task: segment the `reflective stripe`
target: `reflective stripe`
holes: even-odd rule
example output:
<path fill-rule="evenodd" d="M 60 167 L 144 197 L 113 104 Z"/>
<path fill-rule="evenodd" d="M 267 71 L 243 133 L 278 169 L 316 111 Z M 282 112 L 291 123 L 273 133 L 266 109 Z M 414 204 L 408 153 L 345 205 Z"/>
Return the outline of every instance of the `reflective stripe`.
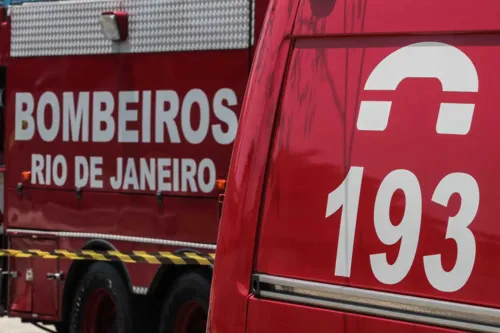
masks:
<path fill-rule="evenodd" d="M 0 257 L 31 258 L 36 257 L 44 259 L 58 259 L 81 260 L 106 261 L 116 261 L 130 263 L 146 263 L 158 265 L 164 264 L 173 265 L 190 265 L 213 266 L 215 259 L 215 253 L 202 253 L 198 254 L 191 252 L 181 252 L 175 254 L 171 252 L 153 252 L 149 253 L 142 251 L 134 251 L 129 253 L 125 253 L 117 251 L 109 251 L 81 250 L 72 252 L 64 249 L 57 249 L 50 251 L 43 251 L 36 249 L 19 250 L 9 249 L 4 249 L 0 248 Z"/>

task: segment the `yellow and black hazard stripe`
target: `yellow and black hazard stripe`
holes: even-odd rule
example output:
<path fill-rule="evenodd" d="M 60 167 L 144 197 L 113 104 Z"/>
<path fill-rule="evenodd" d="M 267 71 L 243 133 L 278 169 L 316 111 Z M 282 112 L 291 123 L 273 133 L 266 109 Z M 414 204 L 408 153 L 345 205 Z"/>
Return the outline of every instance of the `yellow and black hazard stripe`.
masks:
<path fill-rule="evenodd" d="M 90 260 L 101 261 L 117 261 L 129 263 L 140 263 L 178 265 L 213 265 L 215 261 L 215 253 L 205 253 L 183 252 L 178 253 L 168 252 L 156 252 L 134 251 L 125 253 L 117 251 L 98 251 L 90 250 L 70 251 L 58 249 L 59 250 L 45 251 L 30 249 L 26 250 L 0 249 L 0 257 L 30 258 L 35 257 L 46 259 Z"/>

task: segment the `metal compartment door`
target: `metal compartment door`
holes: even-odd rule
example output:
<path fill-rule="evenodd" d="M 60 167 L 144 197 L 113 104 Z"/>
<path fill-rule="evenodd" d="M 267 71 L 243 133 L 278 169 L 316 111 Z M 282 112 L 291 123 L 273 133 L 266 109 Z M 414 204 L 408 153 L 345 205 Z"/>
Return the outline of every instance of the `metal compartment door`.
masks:
<path fill-rule="evenodd" d="M 39 316 L 56 316 L 58 312 L 58 303 L 59 279 L 55 278 L 58 271 L 58 259 L 46 259 L 39 257 L 35 257 L 33 260 L 33 270 L 34 274 L 33 279 L 33 314 Z M 39 239 L 32 243 L 34 248 L 43 251 L 51 251 L 55 249 L 57 245 L 57 239 Z"/>

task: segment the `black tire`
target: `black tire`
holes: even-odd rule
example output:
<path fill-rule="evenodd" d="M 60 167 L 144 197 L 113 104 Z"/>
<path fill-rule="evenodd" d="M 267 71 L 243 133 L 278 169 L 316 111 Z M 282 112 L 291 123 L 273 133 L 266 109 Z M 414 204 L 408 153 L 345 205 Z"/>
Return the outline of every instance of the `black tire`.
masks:
<path fill-rule="evenodd" d="M 105 293 L 105 299 L 113 305 L 110 312 L 114 313 L 115 319 L 113 320 L 115 327 L 112 332 L 121 333 L 133 333 L 132 324 L 131 297 L 130 292 L 117 270 L 107 263 L 98 262 L 91 265 L 87 272 L 80 282 L 75 293 L 75 297 L 73 302 L 69 328 L 69 333 L 81 333 L 88 324 L 88 316 L 92 317 L 88 310 L 97 305 L 91 303 L 93 298 L 99 293 Z M 93 328 L 87 329 L 85 333 L 101 333 Z M 100 311 L 93 309 L 101 315 L 96 317 L 102 320 L 104 311 Z"/>
<path fill-rule="evenodd" d="M 210 293 L 210 283 L 209 278 L 199 273 L 194 272 L 190 272 L 178 278 L 174 283 L 163 306 L 161 314 L 160 333 L 194 333 L 205 332 L 208 312 Z M 185 323 L 190 326 L 183 330 L 176 330 L 176 327 Z M 192 311 L 191 315 L 185 313 L 186 308 L 196 307 L 196 310 Z"/>

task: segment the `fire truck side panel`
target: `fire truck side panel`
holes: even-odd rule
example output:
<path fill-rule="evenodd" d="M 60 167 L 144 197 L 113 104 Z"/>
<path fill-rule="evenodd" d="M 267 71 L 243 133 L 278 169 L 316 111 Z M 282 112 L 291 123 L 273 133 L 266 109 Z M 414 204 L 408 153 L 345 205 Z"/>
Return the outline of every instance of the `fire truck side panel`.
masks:
<path fill-rule="evenodd" d="M 441 328 L 391 320 L 384 320 L 377 318 L 355 314 L 346 314 L 342 312 L 315 308 L 299 305 L 286 304 L 275 302 L 262 300 L 258 300 L 251 298 L 249 302 L 248 319 L 248 333 L 275 332 L 284 332 L 295 333 L 310 332 L 312 324 L 314 326 L 314 332 L 321 333 L 339 332 L 346 333 L 369 332 L 378 333 L 393 332 L 432 333 L 457 333 L 462 331 Z"/>
<path fill-rule="evenodd" d="M 62 270 L 57 259 L 48 260 L 37 257 L 31 258 L 10 258 L 10 269 L 18 273 L 18 277 L 10 280 L 10 286 L 11 288 L 9 312 L 22 312 L 33 313 L 46 318 L 57 318 L 59 307 L 60 298 L 62 295 L 60 281 L 47 278 L 48 274 L 53 274 L 58 273 Z M 43 251 L 50 251 L 58 247 L 58 240 L 54 237 L 37 237 L 36 239 L 24 237 L 19 235 L 9 237 L 11 247 L 19 250 L 36 249 Z"/>
<path fill-rule="evenodd" d="M 36 128 L 33 138 L 28 141 L 10 141 L 10 153 L 17 158 L 9 160 L 7 167 L 11 170 L 31 171 L 29 187 L 71 190 L 80 187 L 87 191 L 154 193 L 160 190 L 171 195 L 213 196 L 215 179 L 225 178 L 237 119 L 246 82 L 243 78 L 248 75 L 249 58 L 247 50 L 212 51 L 104 55 L 98 56 L 13 58 L 9 64 L 7 112 L 13 114 L 30 105 L 34 118 L 28 125 Z M 114 119 L 108 123 L 97 124 L 102 127 L 111 126 L 109 133 L 99 132 L 95 124 L 99 107 L 112 109 Z M 73 127 L 67 107 L 83 105 L 82 127 Z M 38 118 L 43 108 L 38 107 L 44 100 L 51 105 L 45 108 L 45 118 Z M 12 176 L 7 186 L 15 188 L 20 179 Z M 9 122 L 6 133 L 15 133 L 15 122 Z M 43 131 L 42 119 L 53 132 Z M 229 116 L 225 119 L 229 125 L 216 116 Z M 167 119 L 167 125 L 161 123 L 161 119 Z M 162 166 L 167 172 L 159 173 Z M 54 114 L 58 118 L 54 126 Z M 122 120 L 128 116 L 127 123 Z"/>
<path fill-rule="evenodd" d="M 497 179 L 494 163 L 500 156 L 489 149 L 498 117 L 493 110 L 500 102 L 496 89 L 498 78 L 496 63 L 500 50 L 495 37 L 479 34 L 470 36 L 387 37 L 332 39 L 300 39 L 296 41 L 289 67 L 269 170 L 256 271 L 275 275 L 456 301 L 498 307 L 496 284 L 489 283 L 500 278 L 500 270 L 493 268 L 495 260 L 487 254 L 500 252 L 495 220 Z M 370 111 L 383 103 L 390 103 L 390 112 L 380 125 Z M 345 186 L 352 186 L 346 208 L 340 202 Z M 470 108 L 463 118 L 457 118 L 463 108 Z M 390 183 L 397 178 L 398 186 Z"/>
<path fill-rule="evenodd" d="M 17 258 L 11 258 L 10 261 L 12 270 L 20 274 L 17 279 L 10 279 L 11 293 L 9 314 L 33 319 L 31 312 L 48 320 L 57 320 L 61 317 L 62 311 L 66 311 L 71 304 L 71 289 L 80 277 L 77 272 L 71 270 L 72 266 L 79 265 L 81 261 L 73 261 L 66 259 Z M 39 249 L 43 251 L 49 251 L 59 247 L 70 252 L 88 248 L 95 249 L 95 246 L 86 246 L 90 243 L 87 238 L 51 237 L 51 239 L 40 240 L 38 236 L 35 240 L 31 235 L 21 231 L 10 236 L 11 248 L 20 250 Z M 133 293 L 143 295 L 149 292 L 155 292 L 159 285 L 152 285 L 152 281 L 156 278 L 163 278 L 158 274 L 161 266 L 142 263 L 119 263 L 123 266 L 124 280 Z M 106 242 L 114 249 L 124 252 L 130 252 L 135 250 L 140 246 L 141 250 L 149 253 L 161 251 L 173 251 L 177 248 L 162 245 L 148 244 L 140 244 L 132 242 L 111 240 Z M 59 281 L 47 280 L 47 273 L 62 273 L 63 279 Z M 26 273 L 29 269 L 33 274 L 33 281 L 26 281 Z M 70 293 L 65 296 L 70 298 L 64 298 L 64 290 Z M 176 268 L 172 267 L 167 273 Z M 26 315 L 21 314 L 26 311 Z"/>
<path fill-rule="evenodd" d="M 217 234 L 217 210 L 216 201 L 211 199 L 201 199 L 186 197 L 164 197 L 160 203 L 154 195 L 137 195 L 129 196 L 98 192 L 89 193 L 83 192 L 79 200 L 75 191 L 52 191 L 49 196 L 45 191 L 37 189 L 25 189 L 20 196 L 16 189 L 11 188 L 7 192 L 9 204 L 7 228 L 63 231 L 128 236 L 206 243 L 215 243 Z"/>
<path fill-rule="evenodd" d="M 38 257 L 33 259 L 33 273 L 37 275 L 33 275 L 33 313 L 40 315 L 57 317 L 60 299 L 60 283 L 57 279 L 48 279 L 49 274 L 56 274 L 60 273 L 58 262 L 58 260 L 48 260 Z M 57 247 L 58 243 L 56 239 L 38 239 L 29 243 L 29 245 L 42 251 L 50 251 Z"/>
<path fill-rule="evenodd" d="M 61 189 L 82 188 L 87 191 L 101 191 L 117 193 L 155 193 L 160 191 L 168 195 L 215 196 L 215 180 L 226 177 L 231 148 L 238 125 L 238 117 L 250 64 L 250 51 L 255 39 L 255 5 L 265 6 L 266 1 L 240 0 L 201 1 L 191 5 L 179 3 L 110 0 L 99 2 L 86 1 L 50 3 L 11 7 L 12 38 L 9 80 L 8 112 L 17 115 L 9 124 L 11 151 L 17 158 L 8 162 L 9 169 L 30 171 L 31 175 L 26 182 L 31 187 Z M 104 10 L 123 10 L 129 14 L 128 41 L 121 43 L 108 42 L 99 30 L 99 17 Z M 16 186 L 19 178 L 11 177 L 8 186 Z"/>
<path fill-rule="evenodd" d="M 206 0 L 187 5 L 175 2 L 131 0 L 82 1 L 54 2 L 11 7 L 9 31 L 12 35 L 9 61 L 6 120 L 7 175 L 5 181 L 7 209 L 4 220 L 12 249 L 61 249 L 77 251 L 83 248 L 114 249 L 121 251 L 173 251 L 183 249 L 213 251 L 218 229 L 216 179 L 225 179 L 254 47 L 268 0 Z M 8 314 L 29 319 L 66 320 L 72 307 L 74 287 L 85 273 L 86 261 L 28 259 L 10 259 L 12 269 L 20 273 L 19 279 L 8 279 L 11 296 Z M 152 281 L 161 285 L 164 270 L 159 265 L 123 264 L 122 278 L 135 294 L 152 293 Z M 129 14 L 129 38 L 124 44 L 106 41 L 99 28 L 99 16 L 106 10 L 123 10 Z M 47 273 L 63 273 L 62 281 L 47 280 Z M 53 237 L 55 244 L 38 243 L 38 237 Z M 33 268 L 34 282 L 25 281 L 26 271 Z"/>
<path fill-rule="evenodd" d="M 32 270 L 33 258 L 9 258 L 9 267 L 10 271 L 21 272 L 24 274 L 19 274 L 17 278 L 11 278 L 9 282 L 9 300 L 10 304 L 9 309 L 10 311 L 30 313 L 31 314 L 33 307 L 33 283 L 29 279 L 25 273 L 31 268 Z M 33 240 L 19 237 L 14 237 L 9 239 L 10 247 L 18 249 L 25 249 L 30 246 Z"/>

